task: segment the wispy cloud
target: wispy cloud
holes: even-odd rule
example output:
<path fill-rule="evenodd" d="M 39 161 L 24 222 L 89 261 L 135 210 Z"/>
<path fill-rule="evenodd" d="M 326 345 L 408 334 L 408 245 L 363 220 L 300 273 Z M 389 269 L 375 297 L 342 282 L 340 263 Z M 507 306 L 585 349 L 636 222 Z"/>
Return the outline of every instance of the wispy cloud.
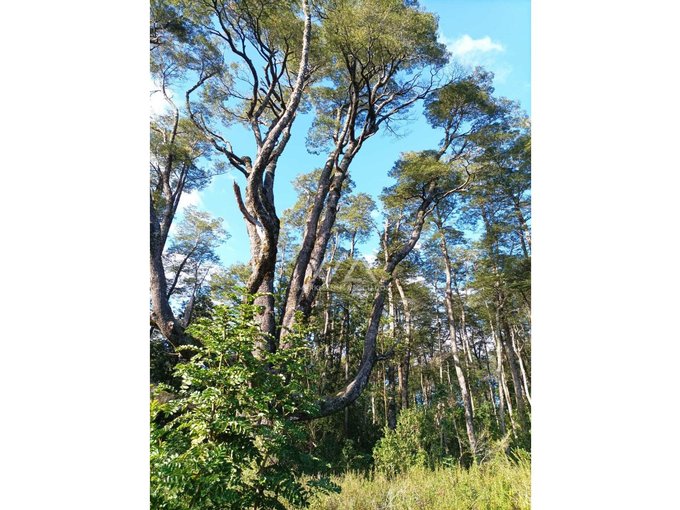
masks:
<path fill-rule="evenodd" d="M 178 224 L 182 219 L 186 208 L 190 206 L 194 206 L 199 209 L 202 209 L 203 202 L 199 192 L 193 189 L 191 192 L 182 194 L 178 206 L 175 218 L 171 225 L 169 234 L 172 238 L 176 233 Z"/>
<path fill-rule="evenodd" d="M 183 212 L 186 208 L 190 206 L 194 206 L 199 209 L 202 208 L 203 204 L 200 192 L 193 190 L 191 192 L 183 194 L 180 199 L 178 207 L 178 212 Z"/>
<path fill-rule="evenodd" d="M 150 108 L 152 115 L 160 115 L 166 113 L 170 110 L 170 106 L 163 94 L 160 86 L 151 79 L 150 80 Z M 172 98 L 173 94 L 171 90 L 166 89 L 169 97 Z"/>
<path fill-rule="evenodd" d="M 502 43 L 495 41 L 488 35 L 477 39 L 465 34 L 455 39 L 451 39 L 440 33 L 439 38 L 440 42 L 444 44 L 456 62 L 464 66 L 473 68 L 477 66 L 481 66 L 495 74 L 495 83 L 503 83 L 512 70 L 512 68 L 507 62 L 501 61 L 498 57 L 507 50 Z"/>
<path fill-rule="evenodd" d="M 453 41 L 446 41 L 446 37 L 441 37 L 444 39 L 448 49 L 454 57 L 463 58 L 468 58 L 476 54 L 492 52 L 504 52 L 505 50 L 502 44 L 495 42 L 488 36 L 478 39 L 474 39 L 466 33 L 464 35 Z"/>
<path fill-rule="evenodd" d="M 374 250 L 372 253 L 363 255 L 364 260 L 370 265 L 371 265 L 376 261 L 377 257 L 377 250 Z"/>

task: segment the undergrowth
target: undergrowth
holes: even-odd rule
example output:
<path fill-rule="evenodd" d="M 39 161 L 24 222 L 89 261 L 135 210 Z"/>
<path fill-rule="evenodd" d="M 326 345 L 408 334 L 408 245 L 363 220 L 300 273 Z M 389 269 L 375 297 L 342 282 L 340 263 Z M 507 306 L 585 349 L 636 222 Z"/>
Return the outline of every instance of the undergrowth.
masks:
<path fill-rule="evenodd" d="M 355 471 L 333 479 L 342 489 L 339 494 L 322 495 L 312 498 L 310 508 L 314 510 L 504 510 L 525 510 L 530 508 L 530 454 L 519 449 L 509 458 L 504 455 L 496 455 L 484 462 L 465 468 L 458 465 L 431 469 L 421 466 L 415 466 L 392 477 L 378 471 L 366 475 Z"/>

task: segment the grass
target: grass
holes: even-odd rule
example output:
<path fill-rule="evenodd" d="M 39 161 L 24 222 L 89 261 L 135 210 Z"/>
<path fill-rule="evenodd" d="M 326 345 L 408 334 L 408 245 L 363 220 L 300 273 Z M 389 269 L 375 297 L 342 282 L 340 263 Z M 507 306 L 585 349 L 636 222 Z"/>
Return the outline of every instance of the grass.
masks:
<path fill-rule="evenodd" d="M 444 467 L 433 470 L 417 466 L 391 479 L 380 473 L 375 473 L 368 477 L 359 473 L 348 473 L 332 480 L 343 488 L 340 494 L 317 496 L 313 499 L 310 508 L 314 510 L 507 510 L 524 510 L 530 508 L 530 459 L 528 454 L 520 453 L 516 462 L 502 456 L 467 469 L 460 467 Z"/>

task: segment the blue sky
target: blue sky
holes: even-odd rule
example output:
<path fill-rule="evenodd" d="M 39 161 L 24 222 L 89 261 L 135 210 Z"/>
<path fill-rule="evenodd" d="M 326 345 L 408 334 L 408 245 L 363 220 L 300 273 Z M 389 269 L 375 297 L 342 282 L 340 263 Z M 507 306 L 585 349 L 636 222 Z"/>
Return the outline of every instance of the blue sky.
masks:
<path fill-rule="evenodd" d="M 497 95 L 519 101 L 523 108 L 530 114 L 530 2 L 526 0 L 421 0 L 421 5 L 439 16 L 440 39 L 462 65 L 482 65 L 496 75 L 494 82 Z M 383 188 L 392 182 L 386 175 L 401 152 L 430 149 L 436 146 L 441 135 L 429 127 L 420 113 L 420 106 L 410 112 L 410 120 L 401 130 L 399 139 L 382 131 L 366 142 L 352 164 L 350 172 L 358 191 L 367 192 L 377 197 Z M 242 217 L 236 205 L 232 189 L 232 182 L 235 178 L 243 187 L 243 176 L 234 170 L 213 179 L 210 185 L 201 192 L 183 196 L 180 207 L 193 204 L 223 219 L 224 225 L 231 237 L 218 251 L 223 263 L 247 262 L 249 258 L 248 238 Z M 294 203 L 296 198 L 291 182 L 296 175 L 308 172 L 322 165 L 326 155 L 312 155 L 305 150 L 305 137 L 312 120 L 311 114 L 296 118 L 291 139 L 278 164 L 275 188 L 276 205 L 279 215 Z M 243 129 L 232 129 L 228 134 L 237 153 L 254 157 L 254 143 L 249 133 Z M 373 238 L 362 249 L 363 254 L 371 252 L 377 244 Z"/>

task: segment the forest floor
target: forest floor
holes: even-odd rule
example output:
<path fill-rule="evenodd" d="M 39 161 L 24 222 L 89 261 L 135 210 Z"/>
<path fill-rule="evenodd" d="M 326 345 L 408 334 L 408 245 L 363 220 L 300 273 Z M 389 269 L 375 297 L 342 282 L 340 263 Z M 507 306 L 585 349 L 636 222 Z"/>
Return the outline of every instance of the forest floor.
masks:
<path fill-rule="evenodd" d="M 530 459 L 527 455 L 520 458 L 518 462 L 495 460 L 477 465 L 467 469 L 460 467 L 441 468 L 434 470 L 423 468 L 414 468 L 391 479 L 379 473 L 367 476 L 360 473 L 348 473 L 332 480 L 342 488 L 341 493 L 314 497 L 310 509 L 315 510 L 483 510 L 530 510 Z"/>

